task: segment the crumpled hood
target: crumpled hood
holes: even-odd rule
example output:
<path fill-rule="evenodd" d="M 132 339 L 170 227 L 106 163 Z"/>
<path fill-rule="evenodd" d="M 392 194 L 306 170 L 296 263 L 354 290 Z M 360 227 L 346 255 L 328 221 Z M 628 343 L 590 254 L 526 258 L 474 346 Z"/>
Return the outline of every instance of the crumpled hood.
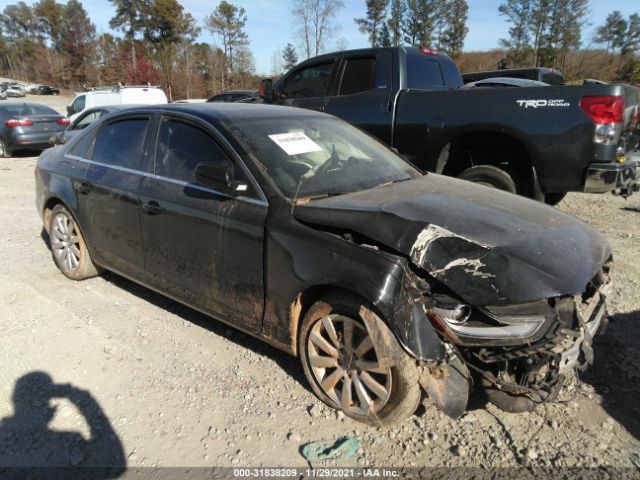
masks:
<path fill-rule="evenodd" d="M 556 209 L 522 197 L 436 174 L 428 174 L 422 178 L 388 185 L 365 191 L 313 201 L 306 205 L 296 206 L 292 213 L 297 219 L 308 224 L 341 229 L 357 233 L 406 256 L 415 264 L 450 288 L 468 302 L 477 305 L 496 305 L 522 303 L 560 295 L 582 293 L 589 282 L 611 255 L 610 246 L 601 234 L 576 218 Z"/>

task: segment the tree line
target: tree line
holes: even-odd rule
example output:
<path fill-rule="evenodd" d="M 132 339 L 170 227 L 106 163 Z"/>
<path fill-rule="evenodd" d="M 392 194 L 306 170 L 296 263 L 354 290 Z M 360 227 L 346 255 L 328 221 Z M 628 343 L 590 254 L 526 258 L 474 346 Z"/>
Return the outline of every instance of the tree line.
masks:
<path fill-rule="evenodd" d="M 221 0 L 200 23 L 176 0 L 108 0 L 114 9 L 109 24 L 114 33 L 99 33 L 80 0 L 68 0 L 65 4 L 52 0 L 39 0 L 29 5 L 23 1 L 5 6 L 0 15 L 0 75 L 33 82 L 46 83 L 73 89 L 89 86 L 148 83 L 161 85 L 174 98 L 198 98 L 232 88 L 256 88 L 258 80 L 246 30 L 247 12 L 243 7 Z M 366 36 L 370 46 L 426 45 L 447 53 L 455 59 L 463 71 L 526 66 L 546 66 L 561 69 L 567 77 L 591 76 L 607 80 L 640 80 L 640 62 L 636 54 L 640 48 L 640 16 L 635 13 L 626 18 L 618 10 L 610 13 L 584 49 L 584 30 L 589 12 L 588 0 L 502 0 L 497 10 L 509 25 L 508 37 L 500 40 L 500 48 L 489 52 L 462 52 L 467 33 L 468 5 L 466 0 L 364 0 L 365 17 L 354 19 L 355 27 Z M 344 7 L 344 0 L 289 0 L 289 13 L 293 27 L 291 40 L 282 51 L 274 52 L 273 75 L 277 76 L 295 65 L 298 61 L 327 51 L 344 49 L 346 45 L 338 36 L 337 19 Z M 210 32 L 214 39 L 213 45 L 201 40 L 202 31 Z"/>
<path fill-rule="evenodd" d="M 366 0 L 366 17 L 353 19 L 361 32 L 367 36 L 372 47 L 380 46 L 421 45 L 435 48 L 455 58 L 461 54 L 468 28 L 466 24 L 468 16 L 468 5 L 466 0 Z"/>
<path fill-rule="evenodd" d="M 570 77 L 584 75 L 586 58 L 583 44 L 585 39 L 583 33 L 590 12 L 588 0 L 505 0 L 498 7 L 499 12 L 509 24 L 508 38 L 501 39 L 500 44 L 506 53 L 498 62 L 498 67 L 547 67 L 559 69 Z M 603 80 L 613 80 L 640 81 L 640 76 L 632 77 L 639 64 L 635 53 L 640 49 L 640 16 L 636 13 L 630 15 L 628 19 L 624 18 L 620 11 L 614 11 L 606 17 L 605 24 L 597 27 L 595 38 L 587 39 L 589 50 L 599 57 L 601 52 L 590 44 L 604 45 L 608 56 L 601 58 L 599 69 L 587 72 Z"/>

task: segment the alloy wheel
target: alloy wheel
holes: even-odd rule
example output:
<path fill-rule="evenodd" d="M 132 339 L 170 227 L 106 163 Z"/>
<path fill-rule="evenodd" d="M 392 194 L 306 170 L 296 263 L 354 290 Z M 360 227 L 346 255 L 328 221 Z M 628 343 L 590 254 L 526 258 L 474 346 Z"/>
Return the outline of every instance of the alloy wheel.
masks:
<path fill-rule="evenodd" d="M 310 330 L 307 341 L 308 361 L 317 383 L 327 395 L 346 412 L 364 415 L 377 412 L 387 404 L 392 390 L 392 373 L 390 368 L 380 366 L 370 335 L 363 324 L 347 316 L 332 314 L 317 320 Z"/>
<path fill-rule="evenodd" d="M 51 233 L 51 246 L 55 257 L 58 264 L 61 268 L 70 272 L 76 270 L 80 264 L 80 243 L 74 221 L 67 215 L 63 213 L 57 213 L 54 219 Z"/>

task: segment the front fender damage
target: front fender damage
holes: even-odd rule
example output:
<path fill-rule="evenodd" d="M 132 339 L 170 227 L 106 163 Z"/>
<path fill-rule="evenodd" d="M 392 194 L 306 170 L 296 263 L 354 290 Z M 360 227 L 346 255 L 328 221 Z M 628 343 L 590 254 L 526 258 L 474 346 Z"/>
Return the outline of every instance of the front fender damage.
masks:
<path fill-rule="evenodd" d="M 438 342 L 443 351 L 442 357 L 438 360 L 418 361 L 419 382 L 437 407 L 452 418 L 458 418 L 464 413 L 468 401 L 470 382 L 470 373 L 460 358 L 450 346 L 445 347 L 439 340 L 436 334 L 432 339 Z M 359 313 L 372 340 L 378 361 L 381 367 L 395 367 L 401 365 L 402 347 L 387 325 L 382 320 L 379 316 L 363 305 Z"/>

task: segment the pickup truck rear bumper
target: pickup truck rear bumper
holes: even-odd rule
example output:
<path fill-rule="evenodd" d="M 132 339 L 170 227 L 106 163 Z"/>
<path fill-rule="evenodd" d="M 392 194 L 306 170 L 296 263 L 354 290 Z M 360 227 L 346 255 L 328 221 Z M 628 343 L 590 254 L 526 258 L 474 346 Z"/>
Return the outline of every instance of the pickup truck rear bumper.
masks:
<path fill-rule="evenodd" d="M 624 163 L 594 163 L 589 166 L 587 173 L 583 191 L 589 193 L 603 193 L 610 192 L 619 193 L 624 196 L 630 195 L 634 192 L 640 190 L 640 161 L 628 161 Z"/>

